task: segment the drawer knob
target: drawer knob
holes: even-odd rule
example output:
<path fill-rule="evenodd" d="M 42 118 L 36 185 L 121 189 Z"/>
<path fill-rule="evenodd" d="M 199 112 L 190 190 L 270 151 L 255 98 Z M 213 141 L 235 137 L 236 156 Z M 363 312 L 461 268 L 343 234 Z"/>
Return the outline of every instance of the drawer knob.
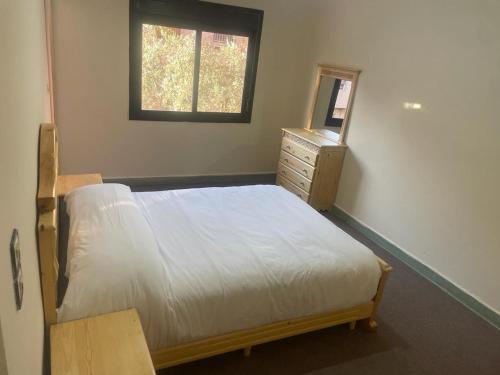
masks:
<path fill-rule="evenodd" d="M 287 145 L 286 148 L 289 149 L 291 148 L 290 145 Z"/>
<path fill-rule="evenodd" d="M 305 158 L 305 159 L 310 160 L 310 157 L 306 155 Z"/>
<path fill-rule="evenodd" d="M 282 170 L 281 173 L 282 175 L 286 175 L 286 171 Z"/>
<path fill-rule="evenodd" d="M 304 186 L 305 186 L 304 182 L 300 182 L 301 185 Z"/>
<path fill-rule="evenodd" d="M 303 172 L 307 174 L 309 172 L 305 169 L 303 169 Z"/>
<path fill-rule="evenodd" d="M 283 160 L 288 163 L 290 161 L 286 158 Z"/>

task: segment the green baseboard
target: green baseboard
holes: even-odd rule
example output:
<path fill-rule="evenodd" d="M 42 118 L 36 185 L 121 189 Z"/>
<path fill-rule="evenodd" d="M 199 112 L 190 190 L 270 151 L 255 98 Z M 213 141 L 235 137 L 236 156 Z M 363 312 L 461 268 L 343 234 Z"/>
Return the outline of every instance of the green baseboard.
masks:
<path fill-rule="evenodd" d="M 400 260 L 421 275 L 430 281 L 466 307 L 500 330 L 500 314 L 490 308 L 445 278 L 386 239 L 354 218 L 344 211 L 336 206 L 334 206 L 332 212 L 335 217 L 352 227 L 372 241 Z"/>

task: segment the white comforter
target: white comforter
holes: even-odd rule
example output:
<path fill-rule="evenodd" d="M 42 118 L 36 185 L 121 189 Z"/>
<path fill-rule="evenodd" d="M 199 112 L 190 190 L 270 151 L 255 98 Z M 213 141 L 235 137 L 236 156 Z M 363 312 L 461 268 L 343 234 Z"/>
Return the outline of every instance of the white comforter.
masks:
<path fill-rule="evenodd" d="M 80 188 L 68 195 L 67 201 L 71 222 L 68 261 L 69 286 L 58 316 L 59 322 L 134 307 L 138 309 L 150 348 L 154 349 L 292 318 L 341 309 L 367 302 L 374 296 L 380 275 L 379 265 L 373 253 L 292 194 L 278 186 L 257 186 L 193 189 L 160 192 L 132 193 L 122 185 L 107 184 Z"/>

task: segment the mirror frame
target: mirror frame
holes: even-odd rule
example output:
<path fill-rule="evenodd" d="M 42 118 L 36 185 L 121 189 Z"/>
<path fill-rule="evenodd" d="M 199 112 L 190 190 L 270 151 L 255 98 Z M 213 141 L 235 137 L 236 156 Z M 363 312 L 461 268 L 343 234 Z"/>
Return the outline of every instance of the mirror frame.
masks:
<path fill-rule="evenodd" d="M 351 113 L 353 101 L 355 96 L 358 80 L 361 70 L 353 68 L 341 67 L 333 65 L 322 64 L 318 64 L 316 72 L 315 88 L 314 93 L 314 98 L 309 111 L 308 121 L 306 127 L 308 130 L 326 138 L 328 138 L 324 131 L 320 131 L 316 132 L 312 127 L 312 122 L 315 108 L 317 103 L 321 78 L 324 76 L 350 80 L 352 83 L 351 94 L 350 94 L 346 110 L 346 114 L 342 123 L 339 134 L 338 139 L 331 139 L 341 144 L 345 144 L 345 139 Z"/>

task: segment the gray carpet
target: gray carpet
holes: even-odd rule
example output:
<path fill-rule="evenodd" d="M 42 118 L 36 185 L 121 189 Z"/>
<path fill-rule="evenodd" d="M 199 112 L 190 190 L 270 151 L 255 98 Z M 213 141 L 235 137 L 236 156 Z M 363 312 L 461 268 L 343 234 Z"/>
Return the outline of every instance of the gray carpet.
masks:
<path fill-rule="evenodd" d="M 250 358 L 245 358 L 241 351 L 234 352 L 160 371 L 160 375 L 195 374 L 328 374 L 342 375 L 353 374 L 442 375 L 500 375 L 500 331 L 484 321 L 438 288 L 359 233 L 327 215 L 335 223 L 370 248 L 394 267 L 389 280 L 377 317 L 379 327 L 377 333 L 368 333 L 360 329 L 349 331 L 345 325 L 253 347 Z"/>

